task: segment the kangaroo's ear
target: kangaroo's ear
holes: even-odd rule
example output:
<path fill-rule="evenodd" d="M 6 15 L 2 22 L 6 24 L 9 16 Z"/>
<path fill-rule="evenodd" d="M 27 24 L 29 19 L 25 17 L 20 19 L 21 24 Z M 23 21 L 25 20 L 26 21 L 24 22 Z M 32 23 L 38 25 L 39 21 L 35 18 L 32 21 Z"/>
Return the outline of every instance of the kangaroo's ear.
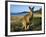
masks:
<path fill-rule="evenodd" d="M 32 9 L 29 5 L 29 9 L 32 10 Z"/>
<path fill-rule="evenodd" d="M 32 7 L 32 10 L 34 10 L 34 7 Z"/>

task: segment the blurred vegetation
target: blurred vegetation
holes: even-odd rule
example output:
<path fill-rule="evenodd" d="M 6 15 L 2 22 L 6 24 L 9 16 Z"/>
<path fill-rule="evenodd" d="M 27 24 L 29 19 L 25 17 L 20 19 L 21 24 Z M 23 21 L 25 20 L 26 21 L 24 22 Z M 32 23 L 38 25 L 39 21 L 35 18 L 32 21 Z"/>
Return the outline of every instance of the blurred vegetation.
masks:
<path fill-rule="evenodd" d="M 34 11 L 34 13 L 42 14 L 42 8 L 41 8 L 38 10 Z"/>
<path fill-rule="evenodd" d="M 33 17 L 33 22 L 32 20 L 33 25 L 31 26 L 30 27 L 31 30 L 33 31 L 37 31 L 41 30 L 42 26 L 42 18 L 40 17 Z"/>
<path fill-rule="evenodd" d="M 42 29 L 42 18 L 40 17 L 33 17 L 32 24 L 33 24 L 32 27 L 30 23 L 30 27 L 28 31 L 38 31 Z M 15 23 L 16 22 L 12 23 L 11 24 L 11 30 L 12 32 L 17 31 L 24 31 L 24 29 L 22 27 L 22 23 L 21 22 Z"/>
<path fill-rule="evenodd" d="M 14 23 L 16 22 L 12 23 L 11 24 L 11 31 L 13 32 L 18 31 L 22 31 L 23 27 L 22 29 L 22 23 L 20 22 Z"/>

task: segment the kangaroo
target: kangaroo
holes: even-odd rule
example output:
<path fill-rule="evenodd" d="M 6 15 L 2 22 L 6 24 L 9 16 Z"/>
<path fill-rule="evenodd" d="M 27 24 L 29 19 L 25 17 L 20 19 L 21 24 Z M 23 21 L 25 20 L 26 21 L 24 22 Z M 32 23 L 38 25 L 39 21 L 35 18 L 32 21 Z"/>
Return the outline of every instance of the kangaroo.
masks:
<path fill-rule="evenodd" d="M 24 30 L 30 29 L 29 28 L 30 24 L 29 26 L 31 20 L 32 20 L 33 15 L 31 7 L 29 7 L 30 10 L 26 16 L 24 16 L 22 22 Z"/>

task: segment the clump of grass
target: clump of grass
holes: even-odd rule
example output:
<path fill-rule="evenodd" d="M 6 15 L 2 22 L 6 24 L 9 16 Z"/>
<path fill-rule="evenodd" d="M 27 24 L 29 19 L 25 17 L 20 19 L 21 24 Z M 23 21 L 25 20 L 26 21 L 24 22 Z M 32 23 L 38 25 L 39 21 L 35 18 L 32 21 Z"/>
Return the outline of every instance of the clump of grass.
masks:
<path fill-rule="evenodd" d="M 23 27 L 22 29 L 22 23 L 20 22 L 16 23 L 11 23 L 11 31 L 14 32 L 18 31 L 22 31 Z"/>
<path fill-rule="evenodd" d="M 40 17 L 33 17 L 33 24 L 34 25 L 30 26 L 30 30 L 34 31 L 38 31 L 41 30 L 42 26 L 42 18 Z"/>

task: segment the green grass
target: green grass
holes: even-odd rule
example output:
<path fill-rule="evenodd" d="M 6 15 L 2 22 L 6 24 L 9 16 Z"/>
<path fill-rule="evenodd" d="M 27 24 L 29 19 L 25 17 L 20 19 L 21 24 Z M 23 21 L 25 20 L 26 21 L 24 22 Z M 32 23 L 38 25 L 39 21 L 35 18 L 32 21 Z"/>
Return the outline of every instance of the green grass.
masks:
<path fill-rule="evenodd" d="M 37 31 L 41 30 L 42 24 L 42 18 L 40 17 L 33 17 L 32 23 L 34 24 L 29 28 L 33 31 Z"/>

